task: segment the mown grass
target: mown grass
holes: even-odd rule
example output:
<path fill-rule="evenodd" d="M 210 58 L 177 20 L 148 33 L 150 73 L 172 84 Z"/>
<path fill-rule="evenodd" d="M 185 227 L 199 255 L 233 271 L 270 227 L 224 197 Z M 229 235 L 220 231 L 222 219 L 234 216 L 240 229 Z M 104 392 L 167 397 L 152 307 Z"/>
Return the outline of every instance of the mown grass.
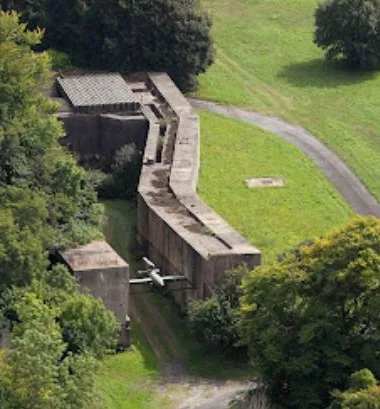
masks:
<path fill-rule="evenodd" d="M 312 43 L 314 22 L 313 15 L 318 0 L 202 0 L 203 7 L 212 14 L 214 23 L 214 35 L 216 46 L 216 62 L 205 75 L 200 76 L 200 89 L 196 95 L 202 98 L 219 101 L 223 103 L 249 107 L 262 112 L 279 116 L 290 122 L 299 124 L 307 128 L 331 148 L 352 168 L 378 199 L 380 199 L 380 108 L 378 93 L 380 86 L 380 72 L 352 72 L 339 65 L 325 64 L 323 52 Z"/>
<path fill-rule="evenodd" d="M 198 189 L 201 197 L 249 241 L 263 251 L 265 262 L 272 262 L 278 254 L 290 249 L 297 244 L 314 236 L 322 235 L 332 228 L 349 220 L 354 214 L 343 199 L 329 183 L 319 169 L 300 151 L 295 147 L 272 134 L 244 123 L 201 111 L 201 169 Z M 255 177 L 276 177 L 283 178 L 286 185 L 280 188 L 263 188 L 247 189 L 244 180 Z"/>
<path fill-rule="evenodd" d="M 135 321 L 132 325 L 132 347 L 126 352 L 107 357 L 102 363 L 100 372 L 97 378 L 96 390 L 98 391 L 103 409 L 155 409 L 166 406 L 166 401 L 157 391 L 159 375 L 158 361 L 138 325 Z M 133 250 L 135 237 L 136 215 L 136 206 L 131 202 L 115 200 L 104 202 L 107 219 L 107 223 L 105 227 L 105 234 L 108 241 L 127 261 L 134 260 Z"/>
<path fill-rule="evenodd" d="M 138 327 L 135 324 L 132 328 L 133 345 L 129 350 L 123 353 L 107 357 L 102 363 L 99 375 L 97 377 L 96 388 L 101 400 L 102 408 L 107 409 L 156 409 L 160 407 L 165 407 L 167 403 L 166 399 L 158 393 L 157 388 L 159 376 L 157 360 Z"/>

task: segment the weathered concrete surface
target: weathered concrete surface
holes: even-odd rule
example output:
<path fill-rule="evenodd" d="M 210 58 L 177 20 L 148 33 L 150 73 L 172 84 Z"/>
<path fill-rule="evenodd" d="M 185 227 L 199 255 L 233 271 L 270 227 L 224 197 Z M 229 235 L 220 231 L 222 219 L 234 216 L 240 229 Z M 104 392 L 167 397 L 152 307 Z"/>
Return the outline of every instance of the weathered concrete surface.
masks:
<path fill-rule="evenodd" d="M 194 107 L 206 110 L 249 123 L 271 132 L 277 135 L 301 149 L 308 157 L 310 157 L 347 201 L 356 212 L 361 215 L 372 215 L 380 217 L 380 206 L 376 199 L 368 190 L 353 172 L 333 153 L 329 149 L 310 133 L 305 129 L 299 126 L 290 125 L 278 118 L 267 116 L 248 110 L 223 106 L 212 102 L 191 99 L 191 103 Z"/>
<path fill-rule="evenodd" d="M 89 244 L 60 253 L 63 261 L 69 268 L 82 288 L 87 289 L 93 297 L 102 299 L 106 307 L 114 313 L 121 326 L 121 332 L 120 341 L 123 346 L 129 346 L 129 330 L 125 327 L 129 320 L 128 315 L 129 293 L 129 266 L 113 249 L 109 244 L 103 241 L 94 241 Z"/>
<path fill-rule="evenodd" d="M 145 144 L 148 126 L 148 122 L 143 115 L 99 114 L 80 114 L 69 112 L 62 112 L 57 115 L 62 121 L 64 125 L 66 136 L 61 139 L 61 143 L 68 147 L 71 151 L 79 155 L 83 163 L 89 163 L 95 158 L 101 158 L 103 164 L 111 162 L 117 150 L 124 145 L 134 143 L 139 151 L 143 151 Z"/>
<path fill-rule="evenodd" d="M 65 97 L 75 111 L 85 113 L 122 111 L 127 112 L 133 112 L 137 110 L 139 105 L 134 94 L 120 74 L 116 73 L 108 73 L 88 74 L 82 75 L 71 75 L 66 77 L 58 76 L 56 80 L 57 84 L 57 90 L 60 95 Z"/>
<path fill-rule="evenodd" d="M 160 268 L 164 274 L 185 275 L 189 282 L 172 284 L 173 289 L 182 288 L 182 291 L 172 291 L 179 304 L 185 305 L 188 297 L 203 298 L 211 294 L 211 290 L 222 278 L 226 270 L 243 263 L 252 268 L 260 264 L 261 252 L 252 246 L 199 198 L 196 193 L 199 168 L 199 118 L 186 99 L 166 74 L 149 73 L 147 87 L 156 98 L 156 108 L 143 107 L 143 112 L 149 121 L 149 130 L 144 154 L 143 163 L 138 191 L 138 230 L 139 238 L 149 256 Z M 166 120 L 165 131 L 162 130 L 162 118 L 158 117 L 157 109 L 163 113 L 162 117 Z M 164 153 L 157 154 L 162 144 Z"/>
<path fill-rule="evenodd" d="M 10 336 L 10 331 L 8 327 L 0 327 L 0 349 L 8 349 L 11 347 Z"/>
<path fill-rule="evenodd" d="M 81 114 L 64 104 L 58 116 L 63 121 L 67 135 L 62 140 L 71 150 L 79 154 L 83 163 L 94 166 L 98 163 L 102 164 L 109 158 L 124 144 L 134 142 L 140 151 L 144 149 L 143 162 L 138 190 L 138 234 L 145 251 L 161 270 L 162 274 L 186 276 L 187 281 L 170 284 L 175 297 L 180 304 L 185 305 L 189 297 L 203 298 L 211 294 L 211 290 L 222 278 L 225 271 L 244 263 L 251 269 L 261 262 L 261 252 L 251 245 L 198 197 L 196 192 L 200 162 L 199 118 L 187 100 L 167 75 L 159 73 L 149 73 L 130 80 L 126 85 L 133 93 L 133 101 L 138 101 L 140 111 L 134 117 L 127 112 L 119 112 L 107 113 L 101 112 Z M 87 90 L 80 87 L 85 78 L 81 78 L 78 87 L 87 108 Z M 59 97 L 59 88 L 56 92 L 51 94 Z M 109 94 L 109 100 L 113 102 L 113 96 Z M 98 84 L 100 90 L 104 88 L 102 84 Z M 70 78 L 66 79 L 70 86 Z"/>

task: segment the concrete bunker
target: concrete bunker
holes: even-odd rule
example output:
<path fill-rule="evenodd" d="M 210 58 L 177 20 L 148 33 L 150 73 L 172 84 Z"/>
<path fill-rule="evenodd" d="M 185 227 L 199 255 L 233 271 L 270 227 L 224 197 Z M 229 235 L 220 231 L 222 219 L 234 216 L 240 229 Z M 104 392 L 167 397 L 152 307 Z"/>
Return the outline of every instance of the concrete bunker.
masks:
<path fill-rule="evenodd" d="M 60 103 L 60 109 L 57 116 L 64 122 L 65 135 L 60 142 L 65 145 L 80 158 L 81 165 L 98 168 L 111 163 L 116 151 L 123 145 L 134 143 L 139 151 L 143 152 L 148 127 L 148 123 L 140 108 L 141 104 L 127 84 L 119 74 L 93 74 L 89 75 L 77 75 L 57 78 L 53 87 L 51 94 L 56 101 Z"/>
<path fill-rule="evenodd" d="M 67 266 L 82 288 L 88 290 L 93 297 L 102 299 L 106 307 L 114 313 L 120 324 L 120 343 L 122 347 L 126 347 L 130 345 L 130 332 L 128 311 L 129 301 L 129 266 L 115 251 L 109 244 L 103 241 L 94 241 L 86 245 L 65 251 L 60 253 L 61 261 Z"/>
<path fill-rule="evenodd" d="M 70 76 L 57 79 L 54 94 L 62 102 L 59 117 L 63 122 L 67 135 L 62 141 L 85 162 L 90 157 L 104 157 L 112 154 L 124 144 L 133 142 L 144 151 L 143 160 L 137 195 L 138 203 L 138 238 L 145 253 L 161 271 L 162 275 L 183 276 L 187 279 L 168 284 L 176 301 L 184 307 L 190 297 L 204 298 L 210 295 L 213 287 L 223 278 L 225 271 L 238 265 L 245 264 L 251 269 L 261 263 L 261 253 L 233 229 L 198 197 L 196 192 L 199 168 L 200 129 L 198 116 L 187 100 L 167 75 L 160 73 L 149 73 L 126 77 L 110 74 L 110 81 L 105 74 L 94 81 L 99 90 L 109 87 L 107 95 L 111 94 L 117 77 L 115 92 L 124 87 L 128 89 L 129 100 L 135 105 L 120 105 L 120 101 L 108 104 L 96 93 L 82 96 L 83 105 L 75 105 L 76 101 L 65 88 L 65 84 L 70 84 Z M 92 94 L 93 100 L 90 105 L 87 97 Z M 75 85 L 83 83 L 74 78 Z M 101 86 L 97 85 L 99 81 L 105 81 Z M 105 99 L 112 102 L 112 96 Z M 85 84 L 93 84 L 89 79 Z M 79 92 L 86 94 L 86 89 Z M 130 98 L 130 91 L 135 98 Z"/>

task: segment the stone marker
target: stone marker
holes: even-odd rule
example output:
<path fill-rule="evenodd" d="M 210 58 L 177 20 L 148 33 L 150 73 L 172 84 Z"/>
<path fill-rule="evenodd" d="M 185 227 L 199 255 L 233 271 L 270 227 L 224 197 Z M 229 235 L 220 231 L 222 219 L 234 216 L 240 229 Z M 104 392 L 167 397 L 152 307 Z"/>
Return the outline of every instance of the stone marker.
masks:
<path fill-rule="evenodd" d="M 251 179 L 246 179 L 245 182 L 248 188 L 265 187 L 281 187 L 285 186 L 284 180 L 280 178 L 253 178 Z"/>

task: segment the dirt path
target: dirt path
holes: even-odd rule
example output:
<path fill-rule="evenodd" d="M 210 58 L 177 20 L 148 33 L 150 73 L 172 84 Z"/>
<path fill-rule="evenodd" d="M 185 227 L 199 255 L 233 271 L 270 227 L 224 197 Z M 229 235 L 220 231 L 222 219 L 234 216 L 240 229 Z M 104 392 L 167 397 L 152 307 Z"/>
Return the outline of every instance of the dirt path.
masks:
<path fill-rule="evenodd" d="M 154 304 L 149 299 L 149 295 L 143 292 L 131 294 L 130 303 L 130 312 L 132 320 L 137 323 L 143 332 L 145 337 L 152 348 L 159 362 L 162 378 L 159 388 L 160 392 L 170 399 L 172 403 L 169 409 L 227 409 L 231 400 L 251 386 L 249 382 L 211 380 L 189 376 L 187 372 L 186 366 L 182 359 L 180 347 L 174 334 Z"/>
<path fill-rule="evenodd" d="M 249 123 L 271 132 L 291 143 L 296 146 L 315 162 L 315 163 L 356 212 L 361 215 L 374 215 L 380 218 L 380 206 L 376 199 L 368 190 L 353 172 L 342 161 L 314 136 L 305 129 L 299 126 L 290 125 L 278 118 L 263 115 L 249 110 L 224 106 L 211 102 L 191 99 L 190 102 L 196 108 L 202 109 L 235 119 Z"/>

